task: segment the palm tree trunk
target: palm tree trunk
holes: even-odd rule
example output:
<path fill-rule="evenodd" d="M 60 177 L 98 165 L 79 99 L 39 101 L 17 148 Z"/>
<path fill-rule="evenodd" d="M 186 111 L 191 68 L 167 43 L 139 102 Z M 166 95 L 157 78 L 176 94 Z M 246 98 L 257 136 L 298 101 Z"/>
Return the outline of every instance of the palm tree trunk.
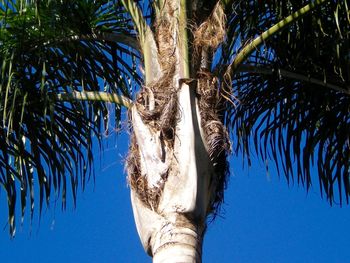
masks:
<path fill-rule="evenodd" d="M 153 263 L 170 263 L 181 262 L 196 263 L 201 262 L 202 246 L 202 229 L 195 224 L 186 219 L 183 222 L 175 224 L 170 223 L 163 225 L 159 231 L 155 235 L 153 239 Z M 174 217 L 180 218 L 184 216 L 179 214 Z"/>
<path fill-rule="evenodd" d="M 141 145 L 137 148 L 140 154 L 136 154 L 141 161 L 137 166 L 141 168 L 141 176 L 133 179 L 132 191 L 131 196 L 136 225 L 144 248 L 153 258 L 153 262 L 201 262 L 202 241 L 205 227 L 205 220 L 212 202 L 212 195 L 210 183 L 214 176 L 212 164 L 210 160 L 202 137 L 203 133 L 200 122 L 197 101 L 194 89 L 182 82 L 178 97 L 178 105 L 181 116 L 177 122 L 173 146 L 168 148 L 159 138 L 159 133 L 152 134 L 152 130 L 144 124 L 138 112 L 134 109 L 132 113 L 132 118 L 135 135 L 136 145 Z M 128 167 L 130 177 L 135 176 L 133 170 Z"/>
<path fill-rule="evenodd" d="M 223 124 L 218 114 L 220 103 L 218 84 L 209 69 L 209 51 L 214 49 L 222 38 L 207 42 L 207 30 L 215 25 L 222 26 L 221 20 L 217 23 L 212 22 L 213 19 L 199 27 L 195 36 L 196 50 L 195 55 L 189 55 L 189 40 L 187 36 L 186 0 L 179 1 L 166 1 L 161 10 L 162 15 L 157 18 L 154 35 L 149 30 L 145 34 L 149 41 L 144 45 L 143 52 L 149 54 L 156 54 L 157 56 L 145 56 L 146 76 L 145 87 L 141 90 L 131 111 L 133 134 L 127 164 L 127 168 L 131 190 L 131 197 L 135 221 L 140 238 L 144 248 L 153 258 L 153 262 L 201 262 L 202 242 L 208 214 L 213 213 L 222 199 L 222 193 L 226 172 L 226 153 L 229 144 Z M 222 17 L 219 4 L 217 6 L 218 18 Z M 190 66 L 191 59 L 197 62 Z M 202 54 L 206 55 L 203 63 Z"/>
<path fill-rule="evenodd" d="M 201 262 L 203 233 L 204 235 L 204 224 L 197 221 L 189 220 L 186 216 L 181 213 L 174 213 L 171 215 L 162 215 L 158 214 L 144 206 L 136 196 L 132 193 L 132 201 L 135 219 L 138 232 L 143 245 L 148 254 L 153 257 L 153 262 L 156 263 L 164 262 L 168 263 L 177 262 L 189 263 L 196 262 Z"/>

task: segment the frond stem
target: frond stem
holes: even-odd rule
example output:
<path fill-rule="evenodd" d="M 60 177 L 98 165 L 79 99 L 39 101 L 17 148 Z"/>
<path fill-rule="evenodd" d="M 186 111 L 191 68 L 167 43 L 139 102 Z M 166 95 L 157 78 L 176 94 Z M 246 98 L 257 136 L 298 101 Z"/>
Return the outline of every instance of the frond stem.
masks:
<path fill-rule="evenodd" d="M 74 35 L 48 41 L 47 41 L 42 45 L 47 46 L 51 45 L 55 43 L 60 43 L 74 41 L 92 41 L 90 40 L 97 41 L 108 41 L 123 44 L 132 48 L 136 50 L 140 50 L 140 48 L 137 41 L 135 37 L 124 35 L 126 34 L 107 32 L 95 32 L 91 34 L 81 35 Z M 30 49 L 30 51 L 38 48 L 38 46 L 34 46 L 34 47 Z"/>
<path fill-rule="evenodd" d="M 149 25 L 147 24 L 142 12 L 134 0 L 121 0 L 124 7 L 129 13 L 133 21 L 135 26 L 138 33 L 138 37 L 141 48 L 141 51 L 143 55 L 144 60 L 145 72 L 145 81 L 146 83 L 150 82 L 156 78 L 157 74 L 155 72 L 159 73 L 160 69 L 159 65 L 157 61 L 157 47 L 155 42 L 153 33 Z"/>
<path fill-rule="evenodd" d="M 148 26 L 143 16 L 142 12 L 135 1 L 133 0 L 123 0 L 121 1 L 124 7 L 129 13 L 133 21 L 137 31 L 139 35 L 139 40 L 140 38 L 141 43 L 144 43 L 146 39 L 146 33 Z"/>
<path fill-rule="evenodd" d="M 189 78 L 190 76 L 189 54 L 188 46 L 188 42 L 187 21 L 187 0 L 181 0 L 180 3 L 179 25 L 179 33 L 181 37 L 181 41 L 180 45 L 181 53 L 183 59 L 182 64 L 183 62 L 182 68 L 183 72 L 182 73 L 182 77 L 185 78 Z"/>
<path fill-rule="evenodd" d="M 302 74 L 296 73 L 282 69 L 275 69 L 267 67 L 256 66 L 247 64 L 242 64 L 237 70 L 236 72 L 247 72 L 260 74 L 265 75 L 271 75 L 276 74 L 279 76 L 287 78 L 305 82 L 332 89 L 341 92 L 345 94 L 350 95 L 350 91 L 349 91 L 334 84 L 315 78 L 308 76 Z"/>
<path fill-rule="evenodd" d="M 246 59 L 248 57 L 261 45 L 271 37 L 279 33 L 286 28 L 291 24 L 297 21 L 305 15 L 314 9 L 322 4 L 327 2 L 327 0 L 315 0 L 314 2 L 310 3 L 299 9 L 299 10 L 288 16 L 274 25 L 257 37 L 243 48 L 237 55 L 233 61 L 229 66 L 225 74 L 229 74 L 231 77 L 239 67 Z"/>
<path fill-rule="evenodd" d="M 72 101 L 76 100 L 87 101 L 93 101 L 108 102 L 117 104 L 124 107 L 129 108 L 131 107 L 133 102 L 130 99 L 118 94 L 105 92 L 92 91 L 88 91 L 80 92 L 75 91 L 71 93 L 61 93 L 56 95 L 56 99 L 60 101 Z"/>
<path fill-rule="evenodd" d="M 120 33 L 101 32 L 97 32 L 93 35 L 97 38 L 95 39 L 100 39 L 105 41 L 109 41 L 123 44 L 132 48 L 136 50 L 140 50 L 140 47 L 136 37 L 130 36 Z"/>

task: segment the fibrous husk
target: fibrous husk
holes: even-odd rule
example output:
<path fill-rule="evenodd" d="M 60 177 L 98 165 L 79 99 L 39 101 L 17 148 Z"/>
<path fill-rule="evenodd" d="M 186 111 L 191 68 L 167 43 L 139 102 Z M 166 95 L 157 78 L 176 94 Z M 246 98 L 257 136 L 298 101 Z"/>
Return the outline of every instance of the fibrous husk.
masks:
<path fill-rule="evenodd" d="M 178 61 L 175 55 L 176 38 L 172 14 L 173 10 L 166 0 L 163 11 L 165 15 L 159 17 L 155 24 L 155 34 L 158 51 L 158 60 L 162 70 L 162 76 L 155 81 L 146 84 L 137 96 L 135 103 L 137 111 L 144 125 L 159 141 L 160 145 L 156 145 L 157 150 L 161 150 L 168 158 L 173 152 L 176 128 L 179 119 L 178 100 L 178 80 L 175 76 Z M 223 192 L 228 174 L 228 164 L 226 159 L 230 149 L 230 143 L 226 129 L 223 124 L 220 112 L 222 105 L 222 99 L 216 78 L 212 74 L 208 68 L 199 68 L 196 76 L 198 100 L 202 128 L 204 132 L 204 137 L 208 154 L 213 165 L 215 174 L 211 180 L 211 187 L 215 193 L 211 200 L 209 212 L 216 212 L 218 206 L 223 200 Z M 152 210 L 156 210 L 165 183 L 172 168 L 169 163 L 169 169 L 160 175 L 160 179 L 156 186 L 150 185 L 141 168 L 141 152 L 142 142 L 137 142 L 136 136 L 132 134 L 130 144 L 129 155 L 127 159 L 127 167 L 130 185 L 142 202 Z M 223 40 L 225 35 L 225 16 L 221 6 L 218 2 L 209 18 L 200 25 L 194 32 L 194 47 L 202 50 L 200 56 L 203 50 L 216 49 Z"/>
<path fill-rule="evenodd" d="M 172 87 L 172 77 L 170 73 L 169 75 L 164 76 L 157 82 L 150 84 L 146 87 L 145 86 L 137 96 L 136 105 L 137 111 L 141 118 L 144 125 L 144 129 L 149 129 L 149 132 L 158 138 L 159 144 L 153 146 L 165 154 L 163 155 L 169 155 L 172 151 L 175 131 L 174 130 L 177 120 L 177 98 L 175 88 Z M 160 195 L 165 181 L 167 177 L 167 171 L 160 175 L 160 179 L 158 185 L 151 187 L 146 177 L 142 173 L 140 166 L 140 151 L 138 143 L 135 135 L 134 135 L 130 144 L 129 156 L 127 160 L 127 166 L 129 177 L 129 181 L 131 186 L 138 195 L 139 199 L 149 206 L 153 210 L 157 208 Z M 165 164 L 165 159 L 169 156 L 165 156 L 160 159 Z M 167 86 L 167 90 L 163 88 Z"/>
<path fill-rule="evenodd" d="M 229 173 L 229 166 L 227 161 L 227 157 L 231 149 L 228 133 L 224 125 L 220 114 L 226 97 L 219 88 L 217 80 L 210 71 L 210 61 L 215 50 L 223 41 L 225 37 L 225 32 L 226 18 L 222 7 L 219 0 L 210 16 L 194 30 L 194 50 L 195 48 L 194 60 L 200 61 L 200 65 L 197 71 L 197 80 L 198 78 L 197 92 L 199 95 L 199 105 L 202 129 L 203 129 L 208 153 L 214 167 L 215 175 L 211 180 L 212 187 L 215 192 L 211 202 L 211 212 L 216 213 L 223 200 L 223 195 Z"/>
<path fill-rule="evenodd" d="M 199 106 L 202 126 L 204 133 L 208 153 L 214 167 L 215 175 L 211 183 L 215 185 L 215 195 L 211 205 L 211 211 L 215 213 L 218 207 L 223 200 L 223 194 L 229 172 L 229 168 L 227 160 L 227 155 L 230 153 L 231 147 L 228 133 L 222 121 L 222 116 L 220 116 L 220 111 L 223 103 L 223 99 L 220 95 L 217 79 L 208 71 L 202 69 L 198 74 L 198 79 L 197 92 L 199 95 Z"/>
<path fill-rule="evenodd" d="M 147 176 L 143 174 L 140 153 L 140 147 L 137 142 L 135 134 L 131 135 L 131 139 L 128 156 L 126 162 L 126 167 L 128 175 L 128 180 L 131 187 L 135 192 L 140 200 L 149 208 L 154 211 L 157 209 L 158 203 L 164 184 L 167 175 L 167 171 L 161 174 L 155 185 L 151 185 L 147 180 Z"/>
<path fill-rule="evenodd" d="M 177 92 L 175 87 L 174 78 L 176 67 L 176 59 L 174 55 L 176 45 L 175 44 L 173 16 L 173 8 L 168 0 L 161 11 L 165 15 L 159 17 L 155 24 L 155 34 L 157 46 L 158 60 L 162 70 L 162 76 L 155 81 L 145 84 L 137 96 L 135 104 L 137 109 L 137 112 L 141 118 L 145 129 L 149 129 L 150 134 L 156 138 L 154 141 L 154 147 L 161 151 L 160 162 L 169 164 L 169 169 L 165 170 L 164 173 L 159 175 L 159 180 L 156 185 L 150 185 L 144 171 L 141 171 L 140 156 L 141 149 L 139 147 L 136 136 L 134 136 L 130 144 L 129 156 L 127 160 L 127 166 L 130 184 L 137 194 L 139 199 L 147 206 L 153 210 L 157 208 L 160 196 L 170 168 L 169 161 L 169 157 L 172 153 L 174 143 L 175 129 L 177 121 Z"/>
<path fill-rule="evenodd" d="M 195 47 L 207 47 L 215 49 L 223 42 L 225 35 L 225 27 L 226 19 L 224 11 L 219 0 L 209 18 L 204 21 L 194 32 L 194 43 Z"/>
<path fill-rule="evenodd" d="M 156 41 L 158 49 L 158 61 L 163 71 L 164 75 L 167 75 L 176 64 L 176 55 L 175 57 L 176 43 L 177 39 L 176 38 L 176 29 L 177 21 L 174 15 L 174 10 L 177 8 L 171 5 L 174 1 L 165 1 L 164 5 L 161 11 L 161 15 L 157 19 L 155 23 L 155 33 Z"/>

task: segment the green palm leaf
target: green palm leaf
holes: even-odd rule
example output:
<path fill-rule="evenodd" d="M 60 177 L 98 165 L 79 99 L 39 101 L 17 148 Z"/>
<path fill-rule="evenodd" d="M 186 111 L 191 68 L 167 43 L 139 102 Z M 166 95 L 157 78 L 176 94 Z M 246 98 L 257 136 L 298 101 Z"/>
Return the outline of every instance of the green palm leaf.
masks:
<path fill-rule="evenodd" d="M 134 87 L 141 82 L 135 66 L 126 64 L 124 60 L 138 61 L 139 57 L 136 40 L 128 19 L 121 5 L 115 1 L 84 1 L 31 1 L 3 1 L 0 5 L 0 56 L 1 60 L 0 97 L 0 115 L 1 119 L 0 132 L 0 183 L 8 197 L 10 233 L 14 235 L 14 221 L 17 195 L 20 194 L 20 202 L 23 218 L 28 198 L 32 217 L 36 195 L 35 190 L 38 189 L 40 212 L 44 202 L 48 205 L 51 197 L 62 196 L 62 207 L 66 206 L 67 188 L 70 183 L 74 202 L 79 184 L 84 187 L 86 181 L 93 173 L 92 167 L 93 157 L 93 140 L 100 141 L 103 127 L 107 128 L 108 119 L 110 114 L 106 104 L 102 100 L 111 93 L 126 103 L 132 96 Z M 76 92 L 89 92 L 88 96 L 101 91 L 108 92 L 94 101 L 74 100 Z M 112 112 L 115 116 L 115 124 L 119 125 L 121 108 L 118 104 Z M 33 187 L 36 181 L 40 187 Z M 16 185 L 20 185 L 19 194 L 17 189 Z M 64 102 L 62 98 L 70 98 Z"/>
<path fill-rule="evenodd" d="M 296 175 L 298 182 L 309 188 L 316 178 L 312 178 L 312 170 L 315 166 L 318 170 L 321 193 L 325 193 L 331 204 L 335 201 L 342 203 L 344 196 L 348 204 L 350 192 L 349 177 L 350 157 L 349 139 L 350 117 L 349 110 L 350 100 L 349 96 L 350 64 L 349 49 L 350 25 L 347 1 L 328 1 L 292 24 L 284 30 L 273 36 L 254 51 L 232 77 L 233 92 L 240 102 L 238 107 L 228 106 L 227 123 L 232 127 L 234 134 L 239 138 L 234 140 L 237 151 L 243 150 L 250 159 L 251 146 L 252 142 L 255 150 L 263 160 L 273 159 L 278 170 L 283 172 L 289 181 Z M 232 59 L 249 43 L 263 32 L 289 15 L 303 7 L 308 2 L 304 1 L 240 1 L 231 6 L 235 12 L 229 19 L 228 40 L 223 47 L 223 54 L 220 66 L 231 63 Z"/>

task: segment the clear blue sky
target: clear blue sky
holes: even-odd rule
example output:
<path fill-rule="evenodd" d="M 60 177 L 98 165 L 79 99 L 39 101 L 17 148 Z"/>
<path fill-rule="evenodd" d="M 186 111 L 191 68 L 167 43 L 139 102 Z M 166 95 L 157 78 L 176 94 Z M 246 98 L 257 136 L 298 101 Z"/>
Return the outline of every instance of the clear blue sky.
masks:
<path fill-rule="evenodd" d="M 288 187 L 284 177 L 279 179 L 274 172 L 267 176 L 262 164 L 257 162 L 252 168 L 242 170 L 241 160 L 231 159 L 231 176 L 222 215 L 209 225 L 204 244 L 203 262 L 240 263 L 274 263 L 302 262 L 313 263 L 350 263 L 350 218 L 349 207 L 330 207 L 326 201 L 321 199 L 318 192 L 318 180 L 307 195 L 304 189 L 296 185 Z M 18 226 L 15 240 L 9 240 L 8 229 L 3 230 L 7 216 L 4 191 L 0 192 L 0 226 L 2 231 L 0 237 L 0 253 L 1 263 L 20 263 L 24 262 L 47 263 L 105 263 L 120 262 L 125 263 L 152 262 L 141 247 L 134 225 L 129 197 L 129 191 L 123 170 L 123 158 L 126 152 L 127 140 L 125 136 L 121 136 L 113 143 L 109 143 L 101 157 L 102 163 L 96 165 L 96 184 L 90 183 L 85 192 L 79 194 L 76 211 L 70 204 L 66 212 L 61 212 L 59 203 L 43 213 L 40 228 L 36 219 L 30 232 L 28 215 L 22 228 Z M 100 155 L 96 152 L 97 161 Z"/>

